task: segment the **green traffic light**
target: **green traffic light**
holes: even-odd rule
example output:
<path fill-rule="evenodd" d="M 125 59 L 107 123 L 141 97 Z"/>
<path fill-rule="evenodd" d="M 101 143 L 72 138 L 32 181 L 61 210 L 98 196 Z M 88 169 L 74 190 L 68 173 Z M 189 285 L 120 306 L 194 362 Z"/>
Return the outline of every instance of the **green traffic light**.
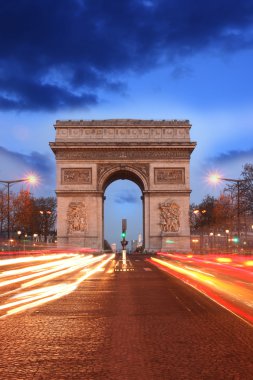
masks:
<path fill-rule="evenodd" d="M 122 232 L 121 235 L 122 238 L 125 238 L 126 237 L 126 233 L 124 232 Z"/>
<path fill-rule="evenodd" d="M 237 243 L 239 242 L 239 238 L 238 237 L 234 237 L 233 240 L 236 244 Z"/>

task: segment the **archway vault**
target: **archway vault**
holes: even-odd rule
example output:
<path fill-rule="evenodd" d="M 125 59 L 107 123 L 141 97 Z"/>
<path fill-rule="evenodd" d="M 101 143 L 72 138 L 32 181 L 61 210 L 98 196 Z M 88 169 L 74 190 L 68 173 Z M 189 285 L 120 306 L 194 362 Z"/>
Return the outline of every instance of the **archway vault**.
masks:
<path fill-rule="evenodd" d="M 127 179 L 136 183 L 140 188 L 143 194 L 144 236 L 145 248 L 149 250 L 189 250 L 190 246 L 189 231 L 189 172 L 190 156 L 196 144 L 190 141 L 190 123 L 186 120 L 152 120 L 116 119 L 115 120 L 65 121 L 55 121 L 56 139 L 50 145 L 56 157 L 57 175 L 57 186 L 56 190 L 58 206 L 57 237 L 59 246 L 74 245 L 103 249 L 103 198 L 106 188 L 117 179 Z"/>
<path fill-rule="evenodd" d="M 125 179 L 130 180 L 137 184 L 140 188 L 142 192 L 147 191 L 148 189 L 148 179 L 149 165 L 147 164 L 140 165 L 140 164 L 131 165 L 119 164 L 99 164 L 97 169 L 98 171 L 98 190 L 105 191 L 110 184 L 116 180 L 121 179 Z"/>

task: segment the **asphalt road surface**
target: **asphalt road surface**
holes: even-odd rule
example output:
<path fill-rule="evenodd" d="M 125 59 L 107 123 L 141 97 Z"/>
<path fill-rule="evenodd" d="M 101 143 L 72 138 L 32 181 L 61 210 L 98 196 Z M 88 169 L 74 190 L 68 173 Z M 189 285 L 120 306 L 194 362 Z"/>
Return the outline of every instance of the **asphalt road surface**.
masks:
<path fill-rule="evenodd" d="M 230 380 L 253 380 L 253 328 L 245 322 L 186 284 L 155 267 L 140 256 L 131 257 L 133 271 L 113 271 L 115 262 L 110 262 L 98 272 L 81 282 L 77 288 L 69 294 L 60 298 L 37 307 L 0 319 L 0 378 L 8 380 L 35 379 L 117 380 L 158 380 L 162 379 L 181 380 Z M 69 273 L 60 278 L 54 280 L 54 285 L 70 281 Z M 13 290 L 13 285 L 6 285 L 4 290 L 5 294 Z"/>

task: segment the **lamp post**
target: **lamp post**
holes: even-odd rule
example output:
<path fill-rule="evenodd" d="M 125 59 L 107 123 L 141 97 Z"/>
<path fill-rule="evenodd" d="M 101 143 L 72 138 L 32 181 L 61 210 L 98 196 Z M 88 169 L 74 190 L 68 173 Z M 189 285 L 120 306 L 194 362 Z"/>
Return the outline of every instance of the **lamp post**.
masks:
<path fill-rule="evenodd" d="M 21 239 L 22 231 L 18 230 L 17 232 L 18 238 L 18 249 L 21 250 L 21 246 L 20 248 L 21 243 Z"/>
<path fill-rule="evenodd" d="M 241 179 L 237 179 L 225 178 L 221 177 L 218 175 L 211 175 L 210 177 L 210 181 L 214 183 L 217 183 L 222 180 L 223 181 L 235 183 L 237 188 L 237 233 L 239 240 L 240 238 L 240 234 L 241 230 L 240 225 L 240 187 L 242 183 L 246 181 L 247 180 Z"/>
<path fill-rule="evenodd" d="M 210 239 L 210 243 L 211 253 L 213 251 L 214 243 L 214 234 L 215 233 L 211 232 L 209 234 L 211 241 Z"/>
<path fill-rule="evenodd" d="M 23 182 L 36 183 L 37 179 L 36 177 L 31 175 L 32 176 L 30 176 L 26 178 L 14 180 L 0 180 L 0 183 L 2 183 L 6 185 L 7 187 L 7 231 L 8 241 L 10 238 L 10 186 L 13 184 Z"/>
<path fill-rule="evenodd" d="M 231 232 L 227 229 L 225 230 L 226 236 L 226 243 L 227 253 L 229 250 L 229 232 Z"/>
<path fill-rule="evenodd" d="M 204 234 L 202 220 L 202 216 L 206 214 L 207 212 L 207 210 L 205 209 L 195 209 L 193 212 L 196 217 L 197 218 L 198 218 L 200 223 L 199 228 L 199 239 L 200 237 L 199 246 L 200 251 L 202 254 L 203 248 Z"/>
<path fill-rule="evenodd" d="M 39 212 L 43 218 L 42 220 L 43 222 L 44 241 L 45 243 L 47 242 L 48 226 L 48 218 L 51 216 L 52 212 L 51 210 L 40 210 Z"/>

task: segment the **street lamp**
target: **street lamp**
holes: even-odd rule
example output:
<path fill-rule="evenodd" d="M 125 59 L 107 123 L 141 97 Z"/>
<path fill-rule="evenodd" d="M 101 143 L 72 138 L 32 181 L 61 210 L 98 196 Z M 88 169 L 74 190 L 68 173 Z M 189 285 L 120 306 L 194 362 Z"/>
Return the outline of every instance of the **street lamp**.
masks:
<path fill-rule="evenodd" d="M 52 212 L 51 210 L 40 210 L 39 212 L 43 218 L 43 222 L 44 238 L 44 242 L 47 242 L 48 226 L 48 218 L 51 216 Z"/>
<path fill-rule="evenodd" d="M 203 249 L 204 233 L 202 220 L 202 216 L 204 216 L 207 212 L 207 210 L 205 209 L 197 209 L 193 210 L 193 212 L 196 217 L 196 219 L 199 218 L 199 223 L 200 221 L 199 227 L 199 231 L 200 243 L 199 245 L 200 251 L 201 253 Z"/>
<path fill-rule="evenodd" d="M 236 184 L 237 190 L 237 231 L 238 237 L 240 240 L 240 234 L 241 230 L 240 225 L 240 187 L 242 183 L 246 181 L 245 179 L 239 179 L 223 178 L 216 174 L 212 174 L 209 178 L 211 182 L 216 183 L 220 182 L 221 181 L 232 182 Z"/>
<path fill-rule="evenodd" d="M 226 243 L 227 251 L 229 251 L 229 233 L 230 233 L 229 229 L 227 229 L 225 230 L 226 236 Z"/>
<path fill-rule="evenodd" d="M 33 175 L 31 175 L 26 178 L 15 180 L 0 180 L 0 183 L 2 183 L 6 185 L 7 187 L 7 223 L 8 241 L 10 238 L 10 186 L 13 184 L 23 182 L 27 182 L 33 184 L 35 184 L 37 181 L 37 177 Z"/>
<path fill-rule="evenodd" d="M 212 252 L 214 245 L 214 233 L 212 232 L 209 233 L 210 240 L 210 244 L 211 252 Z"/>

